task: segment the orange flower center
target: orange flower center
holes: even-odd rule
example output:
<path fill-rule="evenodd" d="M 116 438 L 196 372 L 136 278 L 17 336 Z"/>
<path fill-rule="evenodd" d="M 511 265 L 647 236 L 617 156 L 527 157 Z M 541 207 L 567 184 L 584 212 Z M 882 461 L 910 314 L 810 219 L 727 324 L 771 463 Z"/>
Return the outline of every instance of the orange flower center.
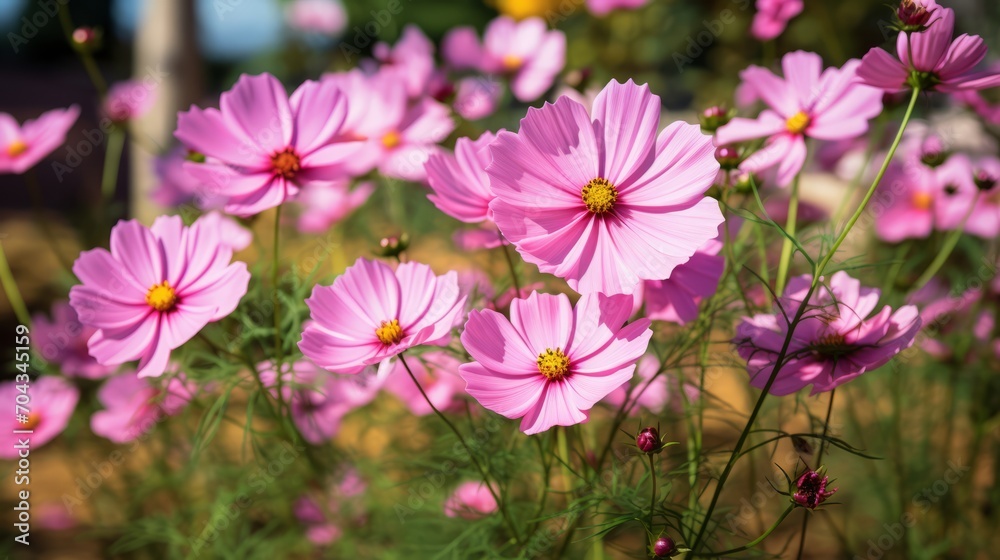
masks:
<path fill-rule="evenodd" d="M 394 131 L 390 131 L 384 135 L 381 140 L 382 143 L 385 148 L 390 149 L 397 147 L 401 142 L 401 137 L 399 133 Z"/>
<path fill-rule="evenodd" d="M 509 72 L 516 71 L 522 66 L 524 62 L 522 58 L 518 56 L 509 54 L 502 57 L 502 65 L 505 70 Z"/>
<path fill-rule="evenodd" d="M 170 311 L 176 305 L 177 297 L 175 290 L 169 285 L 168 281 L 163 281 L 162 283 L 153 285 L 149 290 L 145 298 L 147 304 L 156 310 L 162 312 Z"/>
<path fill-rule="evenodd" d="M 543 353 L 539 354 L 537 361 L 537 366 L 541 374 L 551 381 L 557 381 L 565 377 L 569 372 L 570 360 L 559 347 L 555 349 L 547 348 Z"/>
<path fill-rule="evenodd" d="M 271 158 L 272 170 L 275 175 L 279 175 L 289 180 L 294 178 L 297 173 L 301 168 L 301 161 L 299 157 L 291 147 L 276 153 Z"/>
<path fill-rule="evenodd" d="M 809 116 L 804 112 L 800 111 L 791 117 L 787 119 L 786 124 L 787 131 L 793 134 L 802 134 L 808 127 L 811 121 Z"/>
<path fill-rule="evenodd" d="M 919 210 L 929 210 L 932 206 L 933 202 L 933 198 L 931 194 L 926 192 L 915 192 L 912 196 L 912 203 L 913 207 Z"/>
<path fill-rule="evenodd" d="M 41 416 L 36 412 L 30 412 L 27 419 L 27 423 L 22 424 L 22 427 L 18 429 L 31 430 L 36 428 L 39 424 L 41 420 Z"/>
<path fill-rule="evenodd" d="M 584 203 L 589 211 L 595 214 L 603 214 L 612 210 L 618 198 L 618 192 L 615 186 L 607 180 L 603 178 L 595 178 L 588 183 L 581 191 L 581 196 Z"/>
<path fill-rule="evenodd" d="M 22 154 L 28 149 L 28 145 L 22 140 L 18 139 L 10 143 L 7 147 L 7 152 L 8 156 L 13 157 L 18 156 Z"/>
<path fill-rule="evenodd" d="M 397 318 L 390 321 L 383 321 L 376 330 L 375 333 L 380 342 L 387 346 L 398 344 L 404 338 L 404 333 Z"/>

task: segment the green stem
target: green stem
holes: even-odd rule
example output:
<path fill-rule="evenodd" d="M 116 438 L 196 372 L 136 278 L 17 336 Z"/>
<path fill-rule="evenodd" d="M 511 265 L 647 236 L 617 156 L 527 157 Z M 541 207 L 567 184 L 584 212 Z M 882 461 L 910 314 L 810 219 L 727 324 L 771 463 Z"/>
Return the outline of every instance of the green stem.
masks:
<path fill-rule="evenodd" d="M 14 312 L 21 324 L 28 326 L 31 324 L 30 316 L 24 302 L 10 268 L 8 262 L 2 243 L 0 241 L 0 282 L 2 282 L 4 290 Z"/>
<path fill-rule="evenodd" d="M 786 285 L 790 266 L 793 249 L 793 244 L 790 236 L 796 235 L 798 210 L 799 204 L 799 179 L 797 176 L 792 185 L 789 201 L 785 231 L 788 235 L 784 237 L 776 280 L 775 293 L 782 294 Z"/>
<path fill-rule="evenodd" d="M 108 136 L 108 142 L 105 157 L 102 179 L 102 199 L 104 204 L 107 205 L 113 200 L 117 185 L 117 181 L 124 144 L 125 136 L 124 130 L 118 126 L 114 126 Z"/>
<path fill-rule="evenodd" d="M 707 557 L 720 557 L 751 549 L 765 540 L 784 520 L 796 507 L 790 504 L 786 509 L 779 517 L 772 526 L 757 538 L 746 544 L 736 548 L 720 552 L 704 554 L 700 556 Z"/>
<path fill-rule="evenodd" d="M 657 488 L 656 475 L 653 454 L 648 454 L 650 472 L 651 474 L 651 497 L 649 519 L 649 529 L 651 533 L 653 533 L 654 511 L 656 502 Z"/>
<path fill-rule="evenodd" d="M 836 389 L 835 387 L 831 391 L 823 429 L 823 436 L 820 442 L 815 465 L 818 470 L 822 465 L 822 459 L 826 445 L 826 437 L 828 432 Z M 797 556 L 797 560 L 801 560 L 804 551 L 804 547 L 808 526 L 809 520 L 811 516 L 807 514 L 803 518 L 798 550 Z"/>
<path fill-rule="evenodd" d="M 274 295 L 273 300 L 274 348 L 274 365 L 279 398 L 279 405 L 283 405 L 284 401 L 282 393 L 282 379 L 283 349 L 281 341 L 280 319 L 279 270 L 280 224 L 281 224 L 282 205 L 278 205 L 276 209 L 273 236 L 272 267 L 272 287 Z"/>
<path fill-rule="evenodd" d="M 59 18 L 65 37 L 70 44 L 78 53 L 89 77 L 91 81 L 97 90 L 102 100 L 107 95 L 107 85 L 91 53 L 85 48 L 77 48 L 73 41 L 74 26 L 69 13 L 67 5 L 63 4 L 59 10 Z"/>
<path fill-rule="evenodd" d="M 66 260 L 59 248 L 58 242 L 45 217 L 44 204 L 40 186 L 36 175 L 33 168 L 23 175 L 27 184 L 29 193 L 32 199 L 36 221 L 57 260 L 64 269 L 71 275 L 73 275 L 72 264 Z"/>
<path fill-rule="evenodd" d="M 919 290 L 927 284 L 941 268 L 945 263 L 953 251 L 961 237 L 966 223 L 973 212 L 979 199 L 980 191 L 977 191 L 969 208 L 962 220 L 956 227 L 946 238 L 941 250 L 937 255 L 932 263 L 921 275 L 911 289 L 913 291 Z"/>
<path fill-rule="evenodd" d="M 455 435 L 463 446 L 469 455 L 470 459 L 477 468 L 483 478 L 484 483 L 498 505 L 498 507 L 509 529 L 517 542 L 521 542 L 520 536 L 506 508 L 506 504 L 503 502 L 490 482 L 485 469 L 476 457 L 473 451 L 457 428 L 433 403 L 430 399 L 407 363 L 402 353 L 397 356 L 424 399 L 438 418 L 442 420 Z"/>
<path fill-rule="evenodd" d="M 502 233 L 498 233 L 501 237 L 501 247 L 511 275 L 512 284 L 515 291 L 515 297 L 522 298 L 518 276 L 515 269 L 515 265 L 508 246 L 503 240 Z"/>

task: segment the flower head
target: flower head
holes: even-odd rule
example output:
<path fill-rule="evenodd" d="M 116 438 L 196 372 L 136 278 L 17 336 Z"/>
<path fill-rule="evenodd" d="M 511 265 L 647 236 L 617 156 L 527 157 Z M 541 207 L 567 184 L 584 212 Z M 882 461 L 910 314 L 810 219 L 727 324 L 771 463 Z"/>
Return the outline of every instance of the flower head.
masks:
<path fill-rule="evenodd" d="M 916 87 L 926 90 L 949 92 L 965 90 L 977 90 L 1000 86 L 1000 73 L 994 69 L 977 72 L 973 70 L 986 56 L 987 46 L 980 36 L 964 34 L 954 38 L 955 15 L 953 9 L 937 7 L 926 31 L 918 33 L 902 33 L 897 37 L 896 59 L 882 48 L 873 48 L 863 58 L 857 72 L 863 83 L 890 92 L 897 92 Z"/>
<path fill-rule="evenodd" d="M 798 15 L 803 11 L 804 4 L 803 0 L 756 0 L 756 11 L 751 26 L 751 34 L 760 41 L 768 41 L 776 38 L 784 31 L 789 21 Z"/>
<path fill-rule="evenodd" d="M 151 383 L 149 379 L 140 378 L 134 371 L 130 370 L 109 379 L 102 385 L 96 396 L 105 409 L 94 413 L 91 419 L 91 428 L 94 433 L 115 443 L 124 443 L 132 441 L 151 430 L 156 423 L 168 416 L 177 414 L 192 398 L 197 386 L 182 375 L 170 379 L 165 387 L 160 388 Z"/>
<path fill-rule="evenodd" d="M 295 196 L 301 187 L 315 182 L 342 179 L 347 173 L 346 163 L 360 147 L 339 135 L 347 114 L 347 99 L 333 84 L 305 81 L 289 98 L 280 82 L 269 74 L 254 76 L 242 75 L 233 88 L 221 95 L 220 109 L 202 109 L 195 107 L 179 114 L 175 136 L 188 147 L 207 157 L 204 163 L 189 162 L 185 165 L 189 174 L 206 185 L 206 189 L 226 199 L 225 212 L 241 216 L 250 216 L 279 205 Z"/>
<path fill-rule="evenodd" d="M 677 548 L 675 542 L 669 537 L 662 536 L 657 538 L 652 547 L 654 555 L 659 558 L 666 558 L 672 556 L 677 552 Z"/>
<path fill-rule="evenodd" d="M 98 379 L 108 376 L 114 371 L 113 367 L 100 364 L 88 353 L 87 342 L 97 329 L 83 325 L 78 318 L 75 310 L 66 300 L 53 304 L 51 319 L 40 314 L 33 317 L 33 334 L 35 348 L 45 360 L 59 365 L 60 370 L 65 376 Z"/>
<path fill-rule="evenodd" d="M 921 324 L 916 306 L 904 305 L 894 312 L 888 305 L 871 317 L 880 297 L 878 289 L 861 287 L 860 282 L 842 271 L 834 274 L 827 285 L 821 284 L 813 293 L 799 323 L 795 327 L 783 364 L 769 392 L 775 395 L 787 395 L 813 384 L 812 394 L 828 391 L 854 378 L 884 365 L 897 353 L 911 345 Z M 791 279 L 784 295 L 776 303 L 775 313 L 745 318 L 738 327 L 735 341 L 739 355 L 747 361 L 752 386 L 763 389 L 767 384 L 791 326 L 788 322 L 802 303 L 812 281 L 809 275 Z"/>
<path fill-rule="evenodd" d="M 444 514 L 449 517 L 461 517 L 467 519 L 477 519 L 495 512 L 498 508 L 496 500 L 486 483 L 471 481 L 467 481 L 460 484 L 444 503 Z"/>
<path fill-rule="evenodd" d="M 156 98 L 156 89 L 143 81 L 130 80 L 114 84 L 109 89 L 102 108 L 103 113 L 114 122 L 121 123 L 139 118 L 146 114 L 155 102 Z"/>
<path fill-rule="evenodd" d="M 139 359 L 138 373 L 140 377 L 159 376 L 165 371 L 171 351 L 191 339 L 208 323 L 220 320 L 232 312 L 246 292 L 250 276 L 244 262 L 231 263 L 233 248 L 222 240 L 219 224 L 203 217 L 187 228 L 179 216 L 160 216 L 149 229 L 134 220 L 120 222 L 112 229 L 110 251 L 100 248 L 82 252 L 72 269 L 82 283 L 70 289 L 70 301 L 82 324 L 97 329 L 88 344 L 90 353 L 103 365 L 113 365 Z"/>
<path fill-rule="evenodd" d="M 80 111 L 78 106 L 74 105 L 66 109 L 55 109 L 44 113 L 36 119 L 28 120 L 21 125 L 8 113 L 0 113 L 0 174 L 9 173 L 20 174 L 25 172 L 65 142 L 66 134 L 78 118 Z"/>
<path fill-rule="evenodd" d="M 342 3 L 338 0 L 294 0 L 286 6 L 284 15 L 287 23 L 292 29 L 306 33 L 315 33 L 328 36 L 336 36 L 342 33 L 347 26 L 348 20 L 348 14 Z"/>
<path fill-rule="evenodd" d="M 493 160 L 487 170 L 495 198 L 490 204 L 497 225 L 526 261 L 538 265 L 540 270 L 566 279 L 572 288 L 580 293 L 631 294 L 643 280 L 665 279 L 716 234 L 723 219 L 716 200 L 703 196 L 720 170 L 711 141 L 696 125 L 673 123 L 657 136 L 661 102 L 647 87 L 612 81 L 596 98 L 591 116 L 582 104 L 565 97 L 540 109 L 530 108 L 517 134 L 503 131 L 489 147 Z"/>
<path fill-rule="evenodd" d="M 647 427 L 642 429 L 636 437 L 636 445 L 639 450 L 646 454 L 658 453 L 663 447 L 658 430 L 654 427 Z"/>
<path fill-rule="evenodd" d="M 754 173 L 777 167 L 777 184 L 783 187 L 789 185 L 802 168 L 806 158 L 806 138 L 825 140 L 841 140 L 854 138 L 868 131 L 868 121 L 882 112 L 881 91 L 856 82 L 857 60 L 850 60 L 841 68 L 823 68 L 821 58 L 815 53 L 797 51 L 785 55 L 782 60 L 783 79 L 762 67 L 752 66 L 741 72 L 741 77 L 768 106 L 756 119 L 735 118 L 717 130 L 716 141 L 720 146 L 758 138 L 768 138 L 765 146 L 744 161 L 740 168 Z"/>
<path fill-rule="evenodd" d="M 335 181 L 333 182 L 316 182 L 305 187 L 300 194 L 298 201 L 300 209 L 296 225 L 299 231 L 305 233 L 322 233 L 328 231 L 330 227 L 346 218 L 355 210 L 367 202 L 375 188 L 374 184 L 368 181 L 359 183 L 352 188 L 348 181 Z"/>
<path fill-rule="evenodd" d="M 896 10 L 896 13 L 901 31 L 906 32 L 913 32 L 925 30 L 927 25 L 930 21 L 931 17 L 938 6 L 935 0 L 901 0 Z"/>
<path fill-rule="evenodd" d="M 573 308 L 567 296 L 533 293 L 526 299 L 516 299 L 511 303 L 510 320 L 492 310 L 472 311 L 461 338 L 463 344 L 475 362 L 461 365 L 460 373 L 467 383 L 467 392 L 486 408 L 509 418 L 522 418 L 521 429 L 526 434 L 540 433 L 556 425 L 569 426 L 585 421 L 591 407 L 633 376 L 636 362 L 645 351 L 652 333 L 648 319 L 641 319 L 622 327 L 633 308 L 628 296 L 584 295 Z"/>
<path fill-rule="evenodd" d="M 79 392 L 74 386 L 59 377 L 49 376 L 42 376 L 26 384 L 21 382 L 7 381 L 0 383 L 0 397 L 11 404 L 11 413 L 6 415 L 5 429 L 0 430 L 0 459 L 14 459 L 18 458 L 17 438 L 24 438 L 25 434 L 15 434 L 14 430 L 31 430 L 30 441 L 32 450 L 49 442 L 64 430 L 72 415 L 79 398 Z M 30 398 L 29 410 L 22 422 L 17 420 L 13 409 L 16 396 L 21 395 L 26 391 Z"/>
<path fill-rule="evenodd" d="M 382 262 L 359 259 L 329 286 L 316 286 L 306 303 L 310 309 L 312 322 L 306 326 L 299 346 L 304 355 L 323 368 L 345 374 L 359 373 L 365 366 L 379 363 L 410 348 L 424 344 L 443 345 L 462 312 L 465 300 L 458 287 L 457 274 L 453 271 L 437 277 L 427 265 L 411 262 L 401 264 L 394 270 Z"/>
<path fill-rule="evenodd" d="M 837 491 L 837 488 L 827 490 L 827 486 L 829 482 L 828 477 L 821 472 L 808 469 L 796 480 L 796 490 L 793 494 L 792 499 L 795 504 L 810 509 L 814 509 L 824 502 Z"/>
<path fill-rule="evenodd" d="M 423 353 L 418 359 L 411 359 L 407 362 L 431 403 L 440 411 L 454 411 L 461 408 L 462 399 L 464 395 L 465 383 L 458 373 L 461 362 L 452 355 L 442 351 L 431 351 Z M 403 402 L 414 415 L 423 416 L 431 414 L 433 410 L 405 370 L 403 365 L 400 361 L 395 367 L 386 385 L 387 389 Z"/>

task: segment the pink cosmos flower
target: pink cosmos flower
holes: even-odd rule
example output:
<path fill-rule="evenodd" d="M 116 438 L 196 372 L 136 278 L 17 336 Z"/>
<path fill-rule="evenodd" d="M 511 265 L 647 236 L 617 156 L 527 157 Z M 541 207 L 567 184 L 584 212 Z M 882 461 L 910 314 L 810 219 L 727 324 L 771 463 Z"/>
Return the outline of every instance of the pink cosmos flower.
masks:
<path fill-rule="evenodd" d="M 654 378 L 660 367 L 660 362 L 654 355 L 646 354 L 639 359 L 636 369 L 637 375 L 635 392 L 645 387 L 641 395 L 636 398 L 635 394 L 630 395 L 629 390 L 632 385 L 632 381 L 627 381 L 606 396 L 604 402 L 610 406 L 618 408 L 624 404 L 626 397 L 629 397 L 632 402 L 632 406 L 629 411 L 630 415 L 636 413 L 636 407 L 640 407 L 655 414 L 663 413 L 670 398 L 670 390 L 668 386 L 668 376 L 662 374 Z"/>
<path fill-rule="evenodd" d="M 337 521 L 347 515 L 358 515 L 356 498 L 365 491 L 367 484 L 352 466 L 344 472 L 339 482 L 331 486 L 322 493 L 311 493 L 301 496 L 293 506 L 293 514 L 306 528 L 306 538 L 315 545 L 326 546 L 339 539 L 342 533 Z"/>
<path fill-rule="evenodd" d="M 717 239 L 713 239 L 695 253 L 688 262 L 675 268 L 670 277 L 663 280 L 648 280 L 643 283 L 641 293 L 634 294 L 645 304 L 645 316 L 654 321 L 659 320 L 684 325 L 697 318 L 699 305 L 703 298 L 710 297 L 716 292 L 724 267 L 724 260 L 719 254 L 723 244 Z"/>
<path fill-rule="evenodd" d="M 52 319 L 40 314 L 33 317 L 33 342 L 35 349 L 46 361 L 58 364 L 61 372 L 68 377 L 79 377 L 89 379 L 100 379 L 111 374 L 115 368 L 100 364 L 88 353 L 87 340 L 97 331 L 93 328 L 85 326 L 80 322 L 74 309 L 66 300 L 54 304 L 52 308 Z"/>
<path fill-rule="evenodd" d="M 427 265 L 411 262 L 400 264 L 395 271 L 383 262 L 359 259 L 333 282 L 332 286 L 316 286 L 307 302 L 313 321 L 305 327 L 299 346 L 304 355 L 323 368 L 345 374 L 361 372 L 365 366 L 380 363 L 410 348 L 421 345 L 444 345 L 462 312 L 466 296 L 460 293 L 456 271 L 437 277 Z"/>
<path fill-rule="evenodd" d="M 235 252 L 241 251 L 249 247 L 253 240 L 253 236 L 252 232 L 241 225 L 234 219 L 219 212 L 213 211 L 201 215 L 200 221 L 205 228 L 216 229 L 218 232 L 220 242 L 230 248 Z"/>
<path fill-rule="evenodd" d="M 300 232 L 307 233 L 321 233 L 326 231 L 335 224 L 343 220 L 356 209 L 365 203 L 374 191 L 375 185 L 371 182 L 360 182 L 352 189 L 348 181 L 328 182 L 315 182 L 304 188 L 299 198 L 301 210 L 298 217 L 297 227 Z"/>
<path fill-rule="evenodd" d="M 382 382 L 376 374 L 374 366 L 367 369 L 359 375 L 335 375 L 318 367 L 307 359 L 288 365 L 282 376 L 283 399 L 291 403 L 291 414 L 293 421 L 306 441 L 317 445 L 328 441 L 337 434 L 343 418 L 350 412 L 371 402 L 381 388 Z M 258 366 L 262 382 L 275 393 L 277 377 L 271 362 Z"/>
<path fill-rule="evenodd" d="M 648 86 L 611 81 L 596 98 L 591 117 L 583 105 L 566 97 L 540 109 L 530 108 L 517 134 L 502 131 L 490 146 L 493 161 L 487 169 L 495 199 L 489 204 L 498 227 L 526 261 L 538 265 L 540 270 L 566 279 L 571 287 L 580 293 L 631 294 L 642 281 L 668 278 L 675 267 L 688 261 L 698 248 L 717 235 L 722 216 L 716 200 L 704 196 L 720 169 L 711 140 L 695 125 L 672 123 L 657 137 L 660 109 L 659 97 L 650 93 Z"/>
<path fill-rule="evenodd" d="M 328 514 L 316 500 L 309 496 L 302 496 L 294 503 L 293 512 L 295 516 L 306 528 L 306 538 L 313 544 L 319 546 L 328 546 L 340 538 L 343 532 L 339 526 L 333 522 L 328 520 Z"/>
<path fill-rule="evenodd" d="M 442 351 L 431 351 L 423 354 L 417 359 L 408 359 L 407 363 L 431 402 L 439 411 L 453 411 L 460 407 L 464 393 L 465 383 L 458 373 L 461 362 L 452 355 Z M 390 377 L 391 381 L 386 384 L 387 389 L 403 402 L 415 416 L 430 415 L 433 411 L 405 370 L 401 363 L 397 363 Z"/>
<path fill-rule="evenodd" d="M 384 73 L 391 76 L 392 82 L 403 84 L 405 93 L 409 98 L 416 99 L 423 97 L 427 92 L 429 83 L 434 71 L 434 45 L 419 28 L 413 25 L 407 25 L 397 43 L 393 46 L 380 42 L 373 47 L 373 55 L 379 63 L 378 69 L 380 73 Z"/>
<path fill-rule="evenodd" d="M 102 107 L 102 113 L 116 123 L 122 123 L 139 118 L 146 114 L 156 101 L 156 90 L 154 86 L 137 80 L 129 80 L 113 84 L 109 89 Z"/>
<path fill-rule="evenodd" d="M 490 116 L 495 112 L 503 94 L 503 89 L 500 83 L 486 77 L 467 77 L 459 80 L 453 103 L 453 108 L 458 115 L 467 120 L 478 120 Z"/>
<path fill-rule="evenodd" d="M 473 481 L 467 481 L 460 484 L 446 500 L 443 507 L 445 515 L 449 517 L 460 517 L 471 520 L 478 519 L 489 515 L 497 511 L 498 507 L 496 500 L 485 483 Z"/>
<path fill-rule="evenodd" d="M 285 19 L 289 26 L 295 30 L 306 33 L 316 33 L 329 36 L 337 36 L 345 30 L 348 22 L 348 15 L 342 3 L 338 0 L 294 0 L 285 7 Z"/>
<path fill-rule="evenodd" d="M 792 496 L 793 501 L 800 506 L 810 509 L 815 509 L 835 493 L 839 489 L 826 490 L 830 480 L 823 472 L 819 472 L 809 469 L 800 476 L 796 482 L 796 490 Z"/>
<path fill-rule="evenodd" d="M 624 295 L 586 294 L 572 308 L 568 296 L 533 293 L 526 299 L 516 299 L 511 303 L 510 320 L 492 310 L 472 311 L 461 338 L 462 343 L 475 362 L 461 365 L 459 372 L 467 383 L 467 392 L 486 408 L 511 419 L 522 418 L 520 429 L 528 435 L 545 431 L 555 425 L 568 426 L 587 421 L 589 409 L 632 377 L 637 361 L 645 351 L 652 333 L 649 320 L 644 318 L 623 326 L 631 313 L 632 299 Z"/>
<path fill-rule="evenodd" d="M 165 388 L 160 388 L 130 370 L 109 379 L 102 385 L 97 395 L 98 401 L 104 406 L 104 410 L 95 412 L 91 419 L 91 428 L 94 433 L 111 441 L 120 444 L 132 441 L 152 430 L 155 425 L 166 417 L 175 415 L 186 406 L 193 397 L 196 386 L 193 382 L 186 380 L 183 375 L 170 379 Z"/>
<path fill-rule="evenodd" d="M 424 163 L 438 150 L 436 144 L 446 139 L 455 126 L 448 107 L 426 96 L 411 102 L 393 74 L 385 71 L 368 76 L 358 70 L 325 76 L 322 82 L 342 91 L 348 101 L 348 114 L 341 134 L 343 139 L 360 141 L 361 147 L 346 165 L 352 175 L 361 175 L 376 167 L 385 176 L 418 182 L 425 179 Z"/>
<path fill-rule="evenodd" d="M 496 137 L 491 131 L 485 131 L 476 141 L 465 137 L 457 139 L 454 153 L 440 152 L 430 157 L 426 164 L 427 180 L 431 189 L 427 197 L 443 212 L 456 219 L 468 223 L 479 223 L 491 221 L 492 213 L 489 207 L 490 202 L 495 198 L 491 190 L 486 169 L 491 160 L 488 147 Z"/>
<path fill-rule="evenodd" d="M 840 270 L 831 277 L 828 285 L 821 284 L 813 294 L 791 340 L 784 364 L 769 391 L 774 395 L 789 395 L 812 383 L 812 394 L 828 391 L 854 378 L 884 365 L 895 355 L 912 344 L 921 324 L 917 308 L 911 305 L 902 306 L 894 312 L 888 305 L 873 316 L 868 317 L 876 308 L 880 294 L 878 289 L 862 287 L 859 281 Z M 745 318 L 738 327 L 735 342 L 739 355 L 747 361 L 752 386 L 762 388 L 766 385 L 785 340 L 791 319 L 805 297 L 812 279 L 805 275 L 791 279 L 784 295 L 776 302 L 775 314 L 763 314 Z"/>
<path fill-rule="evenodd" d="M 883 193 L 890 192 L 896 195 L 886 202 L 875 222 L 875 230 L 879 238 L 890 243 L 897 243 L 906 239 L 922 239 L 930 236 L 934 229 L 936 205 L 935 201 L 943 198 L 944 194 L 937 184 L 933 170 L 893 164 L 887 172 L 882 182 L 884 189 Z M 876 200 L 875 210 L 882 206 L 882 201 Z"/>
<path fill-rule="evenodd" d="M 745 161 L 743 167 L 752 173 L 777 166 L 777 181 L 779 186 L 787 186 L 802 169 L 806 158 L 806 138 L 836 141 L 860 136 L 868 130 L 868 121 L 882 112 L 882 91 L 857 83 L 855 75 L 860 61 L 850 60 L 841 68 L 822 69 L 822 59 L 814 53 L 797 51 L 785 55 L 782 60 L 784 78 L 780 78 L 765 68 L 752 66 L 741 72 L 742 81 L 753 84 L 753 89 L 769 107 L 760 114 L 757 119 L 735 118 L 717 131 L 716 139 L 717 145 L 726 145 L 758 138 L 769 138 L 765 146 Z"/>
<path fill-rule="evenodd" d="M 167 207 L 176 207 L 184 204 L 191 203 L 202 209 L 215 208 L 220 208 L 226 203 L 226 198 L 213 191 L 218 189 L 212 185 L 206 185 L 200 180 L 189 174 L 186 168 L 189 161 L 201 157 L 183 146 L 177 146 L 165 154 L 157 157 L 154 162 L 154 172 L 157 179 L 157 183 L 151 195 L 153 202 L 160 206 Z"/>
<path fill-rule="evenodd" d="M 356 142 L 336 141 L 347 114 L 346 97 L 330 84 L 305 81 L 289 98 L 280 82 L 268 73 L 256 76 L 243 75 L 232 89 L 221 95 L 220 109 L 202 109 L 195 107 L 178 115 L 178 125 L 175 136 L 188 147 L 206 156 L 205 163 L 187 162 L 186 169 L 190 175 L 206 184 L 209 192 L 226 197 L 225 212 L 241 216 L 250 216 L 279 205 L 295 196 L 301 187 L 315 181 L 337 180 L 346 175 L 344 164 L 359 148 Z"/>
<path fill-rule="evenodd" d="M 925 90 L 952 92 L 963 90 L 977 90 L 1000 86 L 1000 72 L 995 69 L 976 72 L 972 70 L 986 57 L 987 46 L 980 36 L 965 34 L 954 39 L 955 16 L 953 9 L 940 7 L 934 10 L 926 31 L 915 33 L 900 33 L 897 39 L 897 59 L 881 48 L 872 48 L 863 58 L 857 73 L 863 83 L 890 92 L 899 92 L 918 85 Z"/>
<path fill-rule="evenodd" d="M 756 0 L 756 11 L 751 26 L 750 32 L 757 39 L 761 41 L 768 41 L 776 38 L 784 31 L 789 21 L 798 15 L 803 11 L 803 0 Z"/>
<path fill-rule="evenodd" d="M 20 388 L 26 385 L 12 381 L 0 382 L 0 398 L 10 404 L 10 413 L 4 416 L 5 429 L 0 430 L 0 459 L 15 459 L 19 457 L 18 439 L 30 438 L 31 451 L 49 442 L 63 431 L 71 418 L 79 397 L 78 389 L 61 378 L 50 376 L 42 376 L 27 384 L 27 393 L 31 400 L 26 406 L 29 410 L 26 423 L 17 422 L 14 409 L 16 397 L 24 393 Z M 32 434 L 14 434 L 14 430 L 32 430 Z"/>
<path fill-rule="evenodd" d="M 22 174 L 48 155 L 65 142 L 66 134 L 76 121 L 80 112 L 79 107 L 74 105 L 66 109 L 55 109 L 44 113 L 36 119 L 26 121 L 21 125 L 9 114 L 0 112 L 0 173 Z"/>
<path fill-rule="evenodd" d="M 524 102 L 536 100 L 552 86 L 555 78 L 565 65 L 566 38 L 563 32 L 557 30 L 549 31 L 544 20 L 537 17 L 528 18 L 519 22 L 507 16 L 502 16 L 493 20 L 486 28 L 481 46 L 473 29 L 468 27 L 455 28 L 443 39 L 442 50 L 446 62 L 455 69 L 475 69 L 487 74 L 510 76 L 511 90 L 517 99 Z"/>
<path fill-rule="evenodd" d="M 160 376 L 165 370 L 171 351 L 189 340 L 210 322 L 218 321 L 232 312 L 246 292 L 250 275 L 244 262 L 231 263 L 232 248 L 220 238 L 220 228 L 203 218 L 186 228 L 179 216 L 160 216 L 149 229 L 134 220 L 120 222 L 112 229 L 110 251 L 100 248 L 83 252 L 74 264 L 73 271 L 82 282 L 70 290 L 70 302 L 83 324 L 98 329 L 89 341 L 89 351 L 102 365 L 113 365 L 139 359 L 139 377 Z"/>
<path fill-rule="evenodd" d="M 597 16 L 604 16 L 616 9 L 623 9 L 630 10 L 639 8 L 647 4 L 650 0 L 587 0 L 587 8 L 593 14 Z"/>
<path fill-rule="evenodd" d="M 973 179 L 980 192 L 975 208 L 965 224 L 965 231 L 974 235 L 987 239 L 992 239 L 1000 235 L 1000 159 L 993 156 L 987 156 L 977 160 L 973 166 Z"/>
<path fill-rule="evenodd" d="M 919 307 L 922 327 L 926 336 L 922 336 L 919 342 L 922 349 L 932 356 L 940 360 L 956 360 L 955 351 L 949 339 L 951 335 L 958 333 L 966 335 L 970 318 L 979 308 L 978 304 L 982 299 L 982 290 L 971 289 L 959 294 L 953 294 L 946 284 L 934 278 L 927 285 L 910 295 L 906 302 Z M 983 333 L 972 330 L 981 343 L 989 340 L 989 332 Z M 966 356 L 966 361 L 974 360 L 974 354 L 970 352 Z"/>

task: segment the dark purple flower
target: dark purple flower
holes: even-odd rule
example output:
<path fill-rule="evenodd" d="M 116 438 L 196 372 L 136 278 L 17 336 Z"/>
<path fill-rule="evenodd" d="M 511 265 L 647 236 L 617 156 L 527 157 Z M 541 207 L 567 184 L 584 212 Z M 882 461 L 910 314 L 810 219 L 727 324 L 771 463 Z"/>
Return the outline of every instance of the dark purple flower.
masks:
<path fill-rule="evenodd" d="M 676 546 L 673 540 L 668 537 L 661 536 L 653 543 L 653 551 L 654 555 L 660 558 L 665 558 L 671 556 L 676 553 Z"/>
<path fill-rule="evenodd" d="M 796 482 L 796 491 L 792 496 L 793 501 L 799 506 L 814 509 L 835 493 L 838 489 L 827 490 L 827 485 L 829 481 L 828 477 L 818 472 L 810 469 L 803 473 Z"/>
<path fill-rule="evenodd" d="M 657 453 L 663 447 L 659 437 L 658 430 L 653 427 L 646 427 L 640 431 L 636 438 L 636 445 L 643 453 Z"/>

